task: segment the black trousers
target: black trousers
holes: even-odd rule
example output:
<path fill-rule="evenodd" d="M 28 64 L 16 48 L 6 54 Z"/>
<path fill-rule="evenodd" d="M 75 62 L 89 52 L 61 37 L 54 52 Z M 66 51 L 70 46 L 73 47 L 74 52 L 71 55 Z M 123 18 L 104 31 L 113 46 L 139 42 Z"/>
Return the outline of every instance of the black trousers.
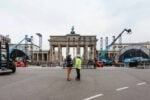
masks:
<path fill-rule="evenodd" d="M 77 69 L 76 67 L 76 71 L 77 75 L 76 79 L 80 79 L 80 69 Z"/>

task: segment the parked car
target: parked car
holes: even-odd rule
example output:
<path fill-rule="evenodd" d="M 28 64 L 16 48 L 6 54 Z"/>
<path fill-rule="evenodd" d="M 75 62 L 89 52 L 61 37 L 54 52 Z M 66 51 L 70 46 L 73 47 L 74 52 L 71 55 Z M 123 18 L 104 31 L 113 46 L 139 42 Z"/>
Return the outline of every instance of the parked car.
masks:
<path fill-rule="evenodd" d="M 104 65 L 102 61 L 97 61 L 96 64 L 97 67 L 103 67 Z"/>
<path fill-rule="evenodd" d="M 113 65 L 113 61 L 109 59 L 103 58 L 105 59 L 101 59 L 101 61 L 102 61 L 104 65 L 108 66 L 112 66 Z"/>
<path fill-rule="evenodd" d="M 26 66 L 23 61 L 16 61 L 15 63 L 16 67 L 26 67 Z"/>

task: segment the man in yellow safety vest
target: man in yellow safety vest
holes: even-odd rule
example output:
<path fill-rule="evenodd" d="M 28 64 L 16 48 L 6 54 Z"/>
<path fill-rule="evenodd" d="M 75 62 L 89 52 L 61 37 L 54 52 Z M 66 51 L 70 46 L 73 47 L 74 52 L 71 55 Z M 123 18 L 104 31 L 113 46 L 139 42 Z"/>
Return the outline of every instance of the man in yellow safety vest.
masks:
<path fill-rule="evenodd" d="M 75 66 L 77 75 L 76 78 L 77 81 L 80 81 L 80 71 L 82 62 L 80 56 L 81 55 L 77 55 L 77 58 L 75 60 Z"/>

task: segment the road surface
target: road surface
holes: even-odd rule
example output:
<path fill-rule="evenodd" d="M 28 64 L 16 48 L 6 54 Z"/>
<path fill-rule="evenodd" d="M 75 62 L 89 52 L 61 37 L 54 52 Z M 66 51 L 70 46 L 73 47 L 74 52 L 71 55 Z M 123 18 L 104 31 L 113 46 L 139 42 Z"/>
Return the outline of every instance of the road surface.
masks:
<path fill-rule="evenodd" d="M 113 67 L 109 67 L 93 69 L 82 69 L 81 74 L 81 81 L 77 81 L 75 80 L 76 72 L 75 74 L 75 69 L 72 70 L 71 76 L 72 80 L 68 82 L 67 80 L 66 82 L 66 69 L 63 69 L 58 67 L 54 68 L 46 67 L 42 68 L 36 67 L 28 67 L 26 68 L 17 68 L 17 70 L 15 74 L 8 74 L 10 73 L 4 74 L 0 73 L 0 100 L 150 100 L 150 69 L 141 69 L 131 68 Z"/>

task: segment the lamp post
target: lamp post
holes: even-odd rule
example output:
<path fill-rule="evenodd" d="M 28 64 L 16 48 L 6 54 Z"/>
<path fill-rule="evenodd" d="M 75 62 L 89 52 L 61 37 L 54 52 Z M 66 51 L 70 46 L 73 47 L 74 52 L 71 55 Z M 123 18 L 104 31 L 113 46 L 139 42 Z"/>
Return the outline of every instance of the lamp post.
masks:
<path fill-rule="evenodd" d="M 39 51 L 42 51 L 42 34 L 40 33 L 36 33 L 36 34 L 39 38 Z"/>
<path fill-rule="evenodd" d="M 41 61 L 37 63 L 39 64 L 42 63 L 42 35 L 41 33 L 36 33 L 36 34 L 39 38 L 39 55 L 38 56 L 41 54 L 41 58 L 37 60 L 39 61 L 39 60 Z M 41 53 L 40 53 L 40 52 L 41 52 Z"/>
<path fill-rule="evenodd" d="M 30 36 L 31 42 L 30 50 L 31 48 L 30 52 L 31 50 L 31 52 L 30 56 L 31 54 L 31 62 L 33 62 L 33 36 Z"/>

